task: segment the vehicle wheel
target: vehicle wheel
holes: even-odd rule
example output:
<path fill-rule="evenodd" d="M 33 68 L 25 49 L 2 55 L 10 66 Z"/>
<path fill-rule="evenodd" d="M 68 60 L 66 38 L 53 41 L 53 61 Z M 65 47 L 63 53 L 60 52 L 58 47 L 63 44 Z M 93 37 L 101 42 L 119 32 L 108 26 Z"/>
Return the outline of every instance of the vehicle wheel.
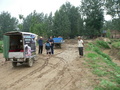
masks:
<path fill-rule="evenodd" d="M 28 65 L 29 67 L 33 66 L 33 60 L 34 59 L 30 58 L 28 60 Z"/>
<path fill-rule="evenodd" d="M 33 64 L 36 60 L 36 57 L 33 57 Z"/>
<path fill-rule="evenodd" d="M 13 62 L 16 61 L 17 61 L 17 59 L 13 59 L 12 66 L 15 67 L 17 66 L 17 62 Z"/>
<path fill-rule="evenodd" d="M 15 67 L 17 66 L 17 62 L 12 62 L 12 66 Z"/>
<path fill-rule="evenodd" d="M 61 50 L 61 43 L 59 46 Z"/>
<path fill-rule="evenodd" d="M 23 63 L 24 62 L 20 62 L 21 66 Z"/>

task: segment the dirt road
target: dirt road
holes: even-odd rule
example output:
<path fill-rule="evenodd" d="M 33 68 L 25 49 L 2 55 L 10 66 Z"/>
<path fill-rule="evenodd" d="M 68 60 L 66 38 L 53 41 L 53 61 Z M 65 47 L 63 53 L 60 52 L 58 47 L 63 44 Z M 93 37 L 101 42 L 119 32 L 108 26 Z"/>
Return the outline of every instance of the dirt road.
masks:
<path fill-rule="evenodd" d="M 5 64 L 2 64 L 2 62 L 0 62 L 0 90 L 93 90 L 94 85 L 96 78 L 90 71 L 89 69 L 85 67 L 83 58 L 79 58 L 78 54 L 77 45 L 78 44 L 67 43 L 65 44 L 63 44 L 62 49 L 55 49 L 55 55 L 52 55 L 50 59 L 47 59 L 45 52 L 45 50 L 43 55 L 38 55 L 38 59 L 37 60 L 34 64 L 32 68 L 31 66 L 30 68 L 25 65 L 19 65 L 18 67 L 14 68 L 13 68 L 11 63 L 10 61 Z M 0 54 L 0 61 L 4 60 Z"/>

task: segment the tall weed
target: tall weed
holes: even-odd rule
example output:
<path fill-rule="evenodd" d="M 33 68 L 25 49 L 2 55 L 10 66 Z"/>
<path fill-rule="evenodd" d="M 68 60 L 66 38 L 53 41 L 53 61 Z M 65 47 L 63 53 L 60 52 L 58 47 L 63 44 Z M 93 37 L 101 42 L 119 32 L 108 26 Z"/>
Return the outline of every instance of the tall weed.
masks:
<path fill-rule="evenodd" d="M 108 42 L 103 41 L 99 40 L 97 40 L 96 43 L 97 45 L 103 48 L 110 49 L 110 47 L 108 43 Z"/>

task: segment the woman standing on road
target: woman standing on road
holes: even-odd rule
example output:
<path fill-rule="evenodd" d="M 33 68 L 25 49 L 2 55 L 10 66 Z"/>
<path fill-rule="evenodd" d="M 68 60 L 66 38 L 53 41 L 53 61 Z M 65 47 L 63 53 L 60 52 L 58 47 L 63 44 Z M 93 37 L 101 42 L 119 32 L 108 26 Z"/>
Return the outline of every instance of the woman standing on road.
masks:
<path fill-rule="evenodd" d="M 49 40 L 49 42 L 51 46 L 50 45 L 51 50 L 51 54 L 54 54 L 54 41 L 52 37 L 52 35 Z"/>
<path fill-rule="evenodd" d="M 84 43 L 81 37 L 79 35 L 78 37 L 78 47 L 80 58 L 83 56 L 83 51 Z"/>
<path fill-rule="evenodd" d="M 45 44 L 46 53 L 50 59 L 51 52 L 51 50 L 50 46 L 51 46 L 48 40 L 47 40 Z"/>

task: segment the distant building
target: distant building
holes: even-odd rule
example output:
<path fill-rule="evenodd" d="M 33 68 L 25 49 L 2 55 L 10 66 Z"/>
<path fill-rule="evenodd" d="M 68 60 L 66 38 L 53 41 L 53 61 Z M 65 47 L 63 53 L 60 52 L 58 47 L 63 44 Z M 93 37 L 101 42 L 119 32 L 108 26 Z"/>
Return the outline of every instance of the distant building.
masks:
<path fill-rule="evenodd" d="M 120 31 L 116 30 L 110 30 L 111 34 L 111 38 L 114 38 L 119 39 L 120 37 Z"/>

